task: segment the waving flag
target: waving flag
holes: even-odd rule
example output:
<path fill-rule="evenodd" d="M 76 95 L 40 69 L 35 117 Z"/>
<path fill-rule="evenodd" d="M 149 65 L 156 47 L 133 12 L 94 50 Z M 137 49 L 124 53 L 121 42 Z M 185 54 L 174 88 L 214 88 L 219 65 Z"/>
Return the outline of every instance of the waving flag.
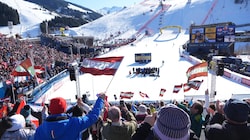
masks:
<path fill-rule="evenodd" d="M 200 63 L 189 68 L 186 72 L 188 79 L 188 81 L 197 77 L 206 76 L 208 75 L 208 69 L 207 62 L 202 62 L 204 63 Z"/>
<path fill-rule="evenodd" d="M 186 84 L 183 84 L 183 91 L 186 92 L 190 90 L 191 88 L 189 84 L 188 83 L 184 83 Z"/>
<path fill-rule="evenodd" d="M 159 96 L 162 97 L 163 97 L 165 92 L 167 92 L 165 91 L 167 90 L 162 88 L 160 91 L 160 92 Z"/>
<path fill-rule="evenodd" d="M 85 73 L 89 73 L 93 75 L 114 75 L 116 71 L 119 67 L 121 62 L 123 59 L 123 57 L 105 57 L 103 58 L 96 58 L 84 59 L 81 65 L 81 66 L 80 70 Z"/>
<path fill-rule="evenodd" d="M 139 93 L 141 97 L 146 98 L 144 97 L 149 98 L 149 96 L 147 94 L 140 91 Z"/>
<path fill-rule="evenodd" d="M 12 76 L 30 76 L 30 73 L 25 70 L 21 65 L 18 65 L 11 73 Z M 45 70 L 43 67 L 39 66 L 34 66 L 35 72 L 36 74 L 40 74 L 44 72 Z"/>
<path fill-rule="evenodd" d="M 182 84 L 180 85 L 176 85 L 174 86 L 173 93 L 178 93 L 182 88 Z"/>
<path fill-rule="evenodd" d="M 20 67 L 21 66 L 28 72 L 29 72 L 30 75 L 34 77 L 36 75 L 35 70 L 30 58 L 28 58 L 26 59 L 20 63 Z"/>
<path fill-rule="evenodd" d="M 189 81 L 188 83 L 190 87 L 196 90 L 198 90 L 203 82 L 203 79 L 202 81 L 196 80 L 192 81 Z"/>
<path fill-rule="evenodd" d="M 183 84 L 183 88 L 184 92 L 186 92 L 190 90 L 191 88 L 197 90 L 198 90 L 203 82 L 203 79 L 202 81 L 196 80 L 192 80 L 194 81 L 190 81 L 187 83 Z"/>
<path fill-rule="evenodd" d="M 132 92 L 121 92 L 120 95 L 120 99 L 125 99 L 123 98 L 130 99 L 133 97 L 134 93 Z"/>

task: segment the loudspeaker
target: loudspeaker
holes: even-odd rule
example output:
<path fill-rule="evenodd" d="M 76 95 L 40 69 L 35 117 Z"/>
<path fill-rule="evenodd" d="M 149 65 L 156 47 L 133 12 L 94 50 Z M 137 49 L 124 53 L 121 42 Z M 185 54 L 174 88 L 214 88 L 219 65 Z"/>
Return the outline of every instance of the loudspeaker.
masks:
<path fill-rule="evenodd" d="M 224 64 L 218 64 L 217 67 L 216 75 L 219 76 L 223 76 L 224 74 Z"/>
<path fill-rule="evenodd" d="M 75 71 L 72 67 L 70 70 L 69 68 L 69 74 L 71 82 L 72 81 L 76 81 L 76 78 Z"/>

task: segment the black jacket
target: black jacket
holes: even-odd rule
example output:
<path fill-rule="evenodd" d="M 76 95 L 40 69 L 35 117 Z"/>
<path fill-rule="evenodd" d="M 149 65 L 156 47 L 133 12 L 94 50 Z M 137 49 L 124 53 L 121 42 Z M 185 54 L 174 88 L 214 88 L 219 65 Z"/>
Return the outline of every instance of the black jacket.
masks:
<path fill-rule="evenodd" d="M 131 140 L 159 140 L 152 130 L 151 127 L 151 125 L 147 123 L 144 122 L 140 124 L 139 128 L 137 128 L 136 133 L 133 135 Z M 199 140 L 199 139 L 191 129 L 190 130 L 190 140 Z"/>
<path fill-rule="evenodd" d="M 249 140 L 250 138 L 250 128 L 249 124 L 245 123 L 246 124 L 232 124 L 227 121 L 224 121 L 222 125 L 221 124 L 217 124 L 207 125 L 205 129 L 205 135 L 207 139 L 208 140 Z"/>

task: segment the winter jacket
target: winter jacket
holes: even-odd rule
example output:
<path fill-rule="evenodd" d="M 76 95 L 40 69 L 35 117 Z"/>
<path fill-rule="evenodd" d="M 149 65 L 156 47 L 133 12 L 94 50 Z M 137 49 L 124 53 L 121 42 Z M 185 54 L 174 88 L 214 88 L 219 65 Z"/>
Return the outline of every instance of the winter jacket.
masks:
<path fill-rule="evenodd" d="M 220 124 L 207 125 L 205 129 L 205 135 L 207 139 L 208 140 L 249 140 L 250 138 L 250 128 L 249 124 L 245 123 L 246 124 L 232 124 L 227 121 L 224 121 L 222 125 Z"/>
<path fill-rule="evenodd" d="M 82 135 L 80 135 L 82 131 L 88 128 L 95 123 L 98 119 L 102 109 L 103 108 L 104 100 L 100 98 L 98 98 L 92 110 L 87 114 L 83 116 L 79 117 L 69 117 L 65 114 L 61 114 L 51 115 L 37 128 L 34 139 L 37 140 L 79 140 L 81 136 Z"/>
<path fill-rule="evenodd" d="M 131 140 L 162 140 L 160 139 L 156 136 L 151 128 L 152 128 L 151 125 L 145 122 L 144 122 L 142 123 L 141 123 L 139 127 L 137 129 L 135 134 L 133 135 Z M 199 140 L 199 139 L 191 129 L 190 131 L 190 136 L 189 140 Z"/>
<path fill-rule="evenodd" d="M 23 129 L 19 129 L 15 131 L 8 131 L 8 130 L 2 135 L 1 140 L 33 140 L 34 138 L 35 130 L 33 129 L 25 128 L 21 128 Z"/>
<path fill-rule="evenodd" d="M 34 129 L 30 127 L 25 127 L 25 120 L 23 116 L 19 114 L 15 114 L 17 115 L 12 115 L 10 118 L 11 123 L 9 124 L 11 124 L 9 128 L 7 129 L 6 130 L 3 134 L 1 138 L 1 140 L 32 140 L 34 139 L 35 129 Z"/>
<path fill-rule="evenodd" d="M 133 134 L 134 134 L 137 127 L 137 123 L 135 118 L 132 113 L 128 111 L 127 113 L 127 117 L 128 121 L 122 121 L 121 120 L 120 125 L 115 125 L 110 121 L 104 124 L 102 132 L 102 134 L 105 140 L 130 140 Z"/>

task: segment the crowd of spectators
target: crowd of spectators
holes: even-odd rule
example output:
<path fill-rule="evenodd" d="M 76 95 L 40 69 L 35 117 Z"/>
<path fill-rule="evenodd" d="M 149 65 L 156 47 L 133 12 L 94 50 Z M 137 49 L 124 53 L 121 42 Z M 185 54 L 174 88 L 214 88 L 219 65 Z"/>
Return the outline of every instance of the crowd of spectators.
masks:
<path fill-rule="evenodd" d="M 26 39 L 24 40 L 12 37 L 8 37 L 2 36 L 0 38 L 0 55 L 1 53 L 0 62 L 0 82 L 12 81 L 14 82 L 14 86 L 16 91 L 20 91 L 24 89 L 33 89 L 30 87 L 34 87 L 33 88 L 37 85 L 32 77 L 24 78 L 21 80 L 12 80 L 15 79 L 11 74 L 20 63 L 24 60 L 28 58 L 32 58 L 30 59 L 33 60 L 34 66 L 39 66 L 43 67 L 46 71 L 37 76 L 45 81 L 67 68 L 68 64 L 69 63 L 70 63 L 78 57 L 75 55 L 70 55 L 49 47 L 42 45 L 41 44 L 39 40 L 33 39 Z"/>
<path fill-rule="evenodd" d="M 19 63 L 27 58 L 32 58 L 33 60 L 34 65 L 38 65 L 44 67 L 45 67 L 50 70 L 54 69 L 52 70 L 61 69 L 56 66 L 55 67 L 56 62 L 62 62 L 66 64 L 71 62 L 72 61 L 71 57 L 72 56 L 67 54 L 46 46 L 41 46 L 40 42 L 29 40 L 30 39 L 22 40 L 13 38 L 1 37 L 0 39 L 1 59 L 0 57 L 1 67 L 0 71 L 1 73 L 1 81 L 7 80 L 11 78 L 11 73 Z M 77 58 L 76 57 L 75 54 L 73 59 Z"/>
<path fill-rule="evenodd" d="M 175 139 L 186 140 L 201 140 L 205 139 L 210 140 L 220 139 L 235 140 L 246 140 L 250 138 L 250 129 L 249 125 L 250 121 L 250 100 L 231 99 L 224 101 L 209 102 L 207 107 L 206 101 L 195 100 L 185 101 L 170 101 L 172 102 L 158 101 L 149 103 L 141 102 L 132 102 L 120 101 L 120 103 L 108 103 L 105 93 L 101 93 L 94 104 L 84 103 L 80 97 L 75 105 L 68 106 L 66 100 L 60 97 L 56 97 L 50 100 L 50 104 L 42 106 L 40 111 L 36 111 L 29 105 L 24 105 L 17 114 L 20 103 L 15 104 L 13 107 L 6 101 L 0 105 L 3 109 L 3 105 L 7 105 L 8 109 L 2 117 L 0 123 L 0 138 L 5 140 L 14 139 L 30 140 L 51 139 L 80 139 L 87 140 L 91 137 L 92 140 L 140 140 L 171 140 Z M 40 120 L 38 125 L 34 125 L 31 119 L 30 114 Z M 205 96 L 208 96 L 207 90 Z"/>

